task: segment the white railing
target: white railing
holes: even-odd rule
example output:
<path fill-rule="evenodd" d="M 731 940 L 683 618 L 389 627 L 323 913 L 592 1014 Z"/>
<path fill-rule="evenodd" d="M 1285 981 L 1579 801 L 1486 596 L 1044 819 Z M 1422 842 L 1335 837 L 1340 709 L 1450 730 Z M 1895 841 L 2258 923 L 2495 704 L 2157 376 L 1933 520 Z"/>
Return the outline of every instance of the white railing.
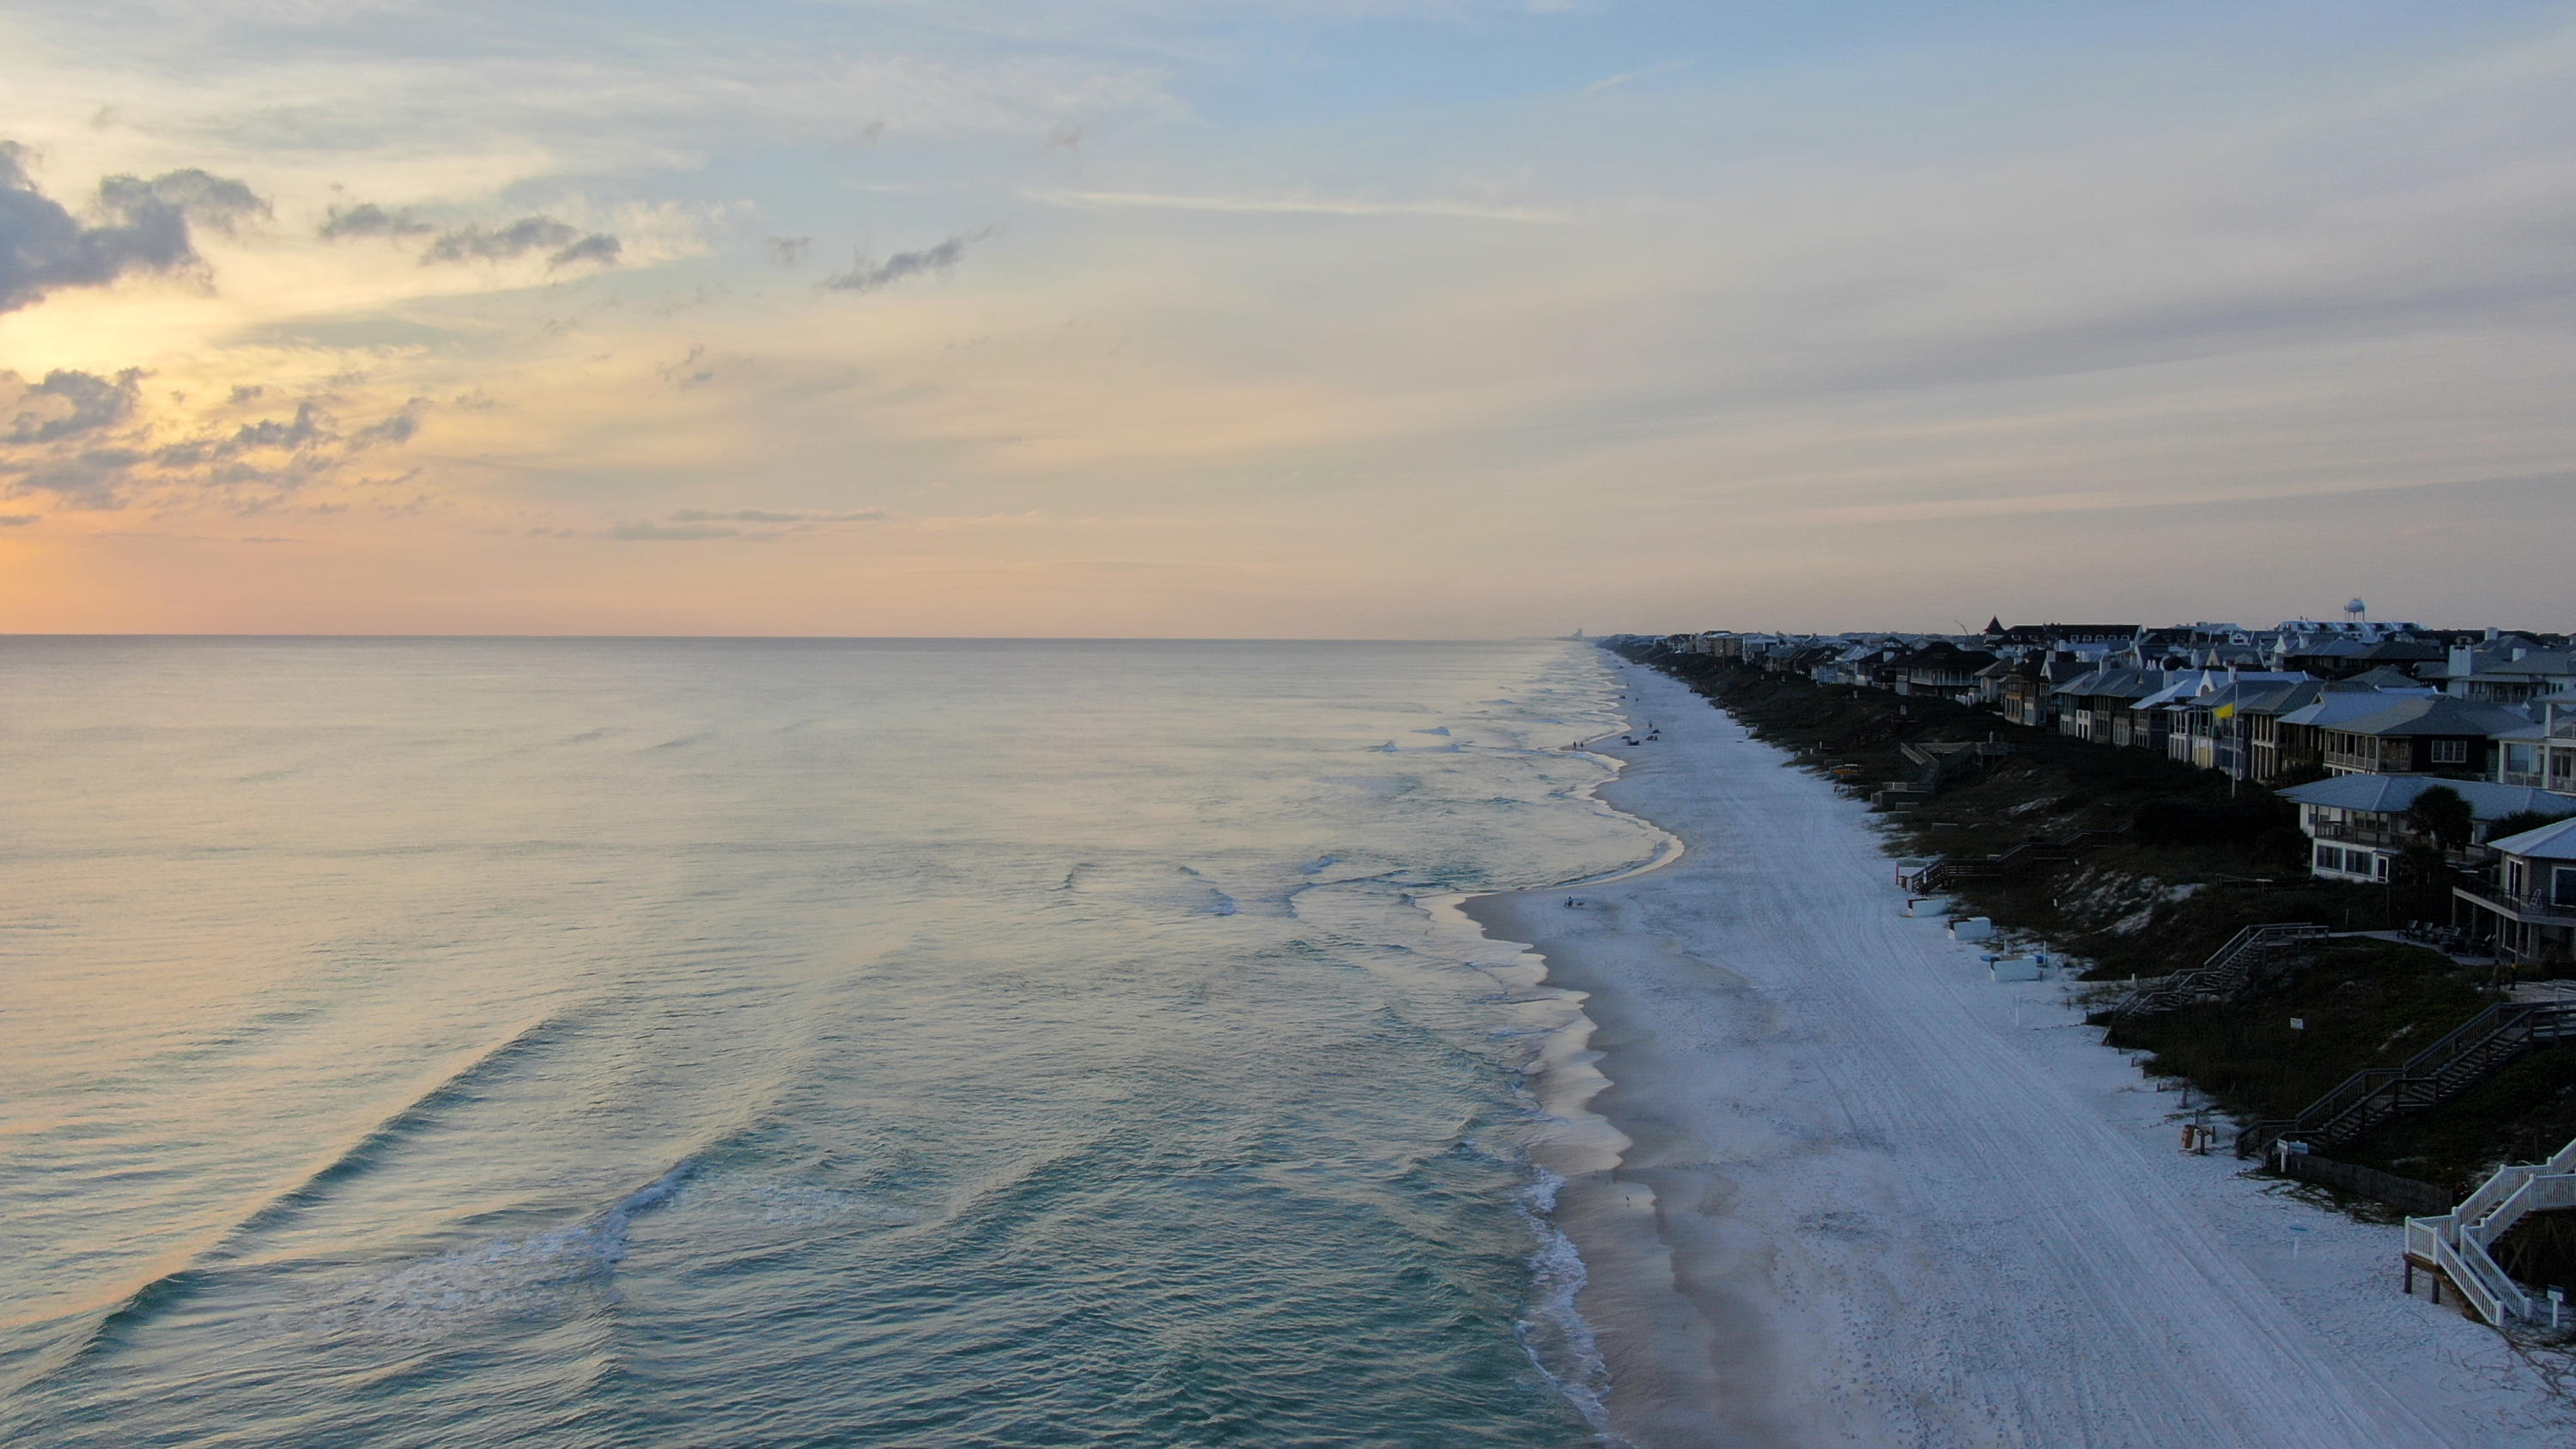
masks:
<path fill-rule="evenodd" d="M 2454 1207 L 2451 1216 L 2455 1226 L 2450 1236 L 2456 1236 L 2460 1228 L 2481 1223 L 2520 1187 L 2522 1180 L 2540 1169 L 2525 1165 L 2507 1165 L 2500 1168 L 2482 1185 Z"/>
<path fill-rule="evenodd" d="M 2447 1215 L 2405 1221 L 2405 1250 L 2411 1256 L 2434 1263 L 2469 1300 L 2472 1307 L 2491 1325 L 2502 1327 L 2507 1317 L 2536 1317 L 2531 1297 L 2495 1263 L 2489 1248 L 2529 1212 L 2576 1207 L 2576 1140 L 2542 1163 L 2505 1165 Z"/>
<path fill-rule="evenodd" d="M 2410 1256 L 2429 1262 L 2437 1257 L 2439 1247 L 2455 1229 L 2456 1218 L 2453 1214 L 2435 1217 L 2407 1219 L 2404 1226 L 2405 1238 L 2405 1252 Z"/>
<path fill-rule="evenodd" d="M 2490 1326 L 2502 1327 L 2508 1317 L 2524 1308 L 2522 1294 L 2473 1241 L 2465 1241 L 2457 1247 L 2447 1242 L 2439 1243 L 2434 1261 Z"/>
<path fill-rule="evenodd" d="M 2489 1245 L 2498 1240 L 2528 1213 L 2576 1206 L 2576 1174 L 2535 1174 L 2524 1178 L 2520 1186 L 2484 1221 L 2476 1225 L 2472 1236 Z"/>

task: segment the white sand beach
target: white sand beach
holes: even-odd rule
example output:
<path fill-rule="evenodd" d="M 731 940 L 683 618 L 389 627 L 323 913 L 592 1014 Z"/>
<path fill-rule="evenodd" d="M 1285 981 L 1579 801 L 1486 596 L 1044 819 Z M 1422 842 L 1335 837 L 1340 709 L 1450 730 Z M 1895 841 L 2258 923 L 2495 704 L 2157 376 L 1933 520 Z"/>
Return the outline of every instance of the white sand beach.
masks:
<path fill-rule="evenodd" d="M 2158 1094 L 2064 1004 L 2056 981 L 2001 986 L 1939 920 L 1910 918 L 1867 814 L 1664 675 L 1621 664 L 1637 720 L 1661 726 L 1659 742 L 1610 750 L 1628 767 L 1603 798 L 1676 833 L 1689 848 L 1667 867 L 1594 887 L 1479 898 L 1462 907 L 1490 933 L 1542 952 L 1551 985 L 1583 992 L 1604 1087 L 1589 1104 L 1629 1139 L 1615 1169 L 1570 1159 L 1558 1214 L 1592 1274 L 1578 1302 L 1609 1363 L 1611 1427 L 1634 1445 L 1877 1446 L 2561 1446 L 2576 1441 L 2576 1416 L 2543 1389 L 2541 1372 L 2487 1327 L 2399 1290 L 2399 1231 L 2331 1215 L 2240 1173 L 2232 1156 L 2181 1153 L 2173 1096 Z"/>

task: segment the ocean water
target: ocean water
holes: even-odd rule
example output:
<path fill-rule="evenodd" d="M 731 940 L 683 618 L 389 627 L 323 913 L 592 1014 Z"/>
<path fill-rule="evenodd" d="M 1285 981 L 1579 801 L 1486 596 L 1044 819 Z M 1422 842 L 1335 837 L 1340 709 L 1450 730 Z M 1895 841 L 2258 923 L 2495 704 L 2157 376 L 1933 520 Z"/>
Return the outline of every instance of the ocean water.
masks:
<path fill-rule="evenodd" d="M 1525 1073 L 1573 1009 L 1439 905 L 1445 897 L 1614 870 L 1653 848 L 1645 829 L 1588 798 L 1604 767 L 1556 747 L 1616 725 L 1616 689 L 1581 644 L 13 640 L 0 642 L 0 1433 L 11 1445 L 1574 1445 L 1590 1442 L 1600 1372 L 1569 1306 L 1581 1269 L 1544 1221 L 1550 1183 L 1528 1149 L 1550 1126 Z"/>

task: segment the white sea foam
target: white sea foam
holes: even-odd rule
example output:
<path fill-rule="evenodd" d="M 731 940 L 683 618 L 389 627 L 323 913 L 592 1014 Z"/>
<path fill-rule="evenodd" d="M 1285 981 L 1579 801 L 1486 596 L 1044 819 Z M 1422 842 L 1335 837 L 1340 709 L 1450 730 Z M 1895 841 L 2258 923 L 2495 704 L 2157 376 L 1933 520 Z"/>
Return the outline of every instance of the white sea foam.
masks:
<path fill-rule="evenodd" d="M 659 1177 L 581 1222 L 518 1237 L 497 1237 L 377 1274 L 345 1281 L 300 1318 L 305 1331 L 417 1340 L 490 1319 L 532 1316 L 554 1311 L 569 1298 L 604 1284 L 626 1255 L 634 1216 L 672 1202 L 697 1168 L 694 1160 L 682 1160 Z"/>
<path fill-rule="evenodd" d="M 1531 1278 L 1527 1313 L 1515 1323 L 1515 1334 L 1536 1370 L 1575 1407 L 1605 1444 L 1624 1444 L 1612 1431 L 1604 1399 L 1610 1385 L 1609 1371 L 1592 1329 L 1577 1310 L 1576 1300 L 1588 1281 L 1588 1271 L 1572 1240 L 1548 1218 L 1565 1179 L 1542 1169 L 1519 1203 L 1538 1242 L 1529 1259 Z"/>

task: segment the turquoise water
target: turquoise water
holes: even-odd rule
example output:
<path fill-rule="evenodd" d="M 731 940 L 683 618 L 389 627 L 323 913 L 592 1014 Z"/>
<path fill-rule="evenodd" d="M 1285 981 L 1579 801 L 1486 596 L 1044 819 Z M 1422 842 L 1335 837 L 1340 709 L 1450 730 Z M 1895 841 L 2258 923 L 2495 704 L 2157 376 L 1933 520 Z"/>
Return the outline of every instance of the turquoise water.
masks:
<path fill-rule="evenodd" d="M 1553 748 L 1612 725 L 1616 690 L 1582 645 L 509 641 L 58 641 L 0 640 L 0 1438 L 19 1445 L 842 1445 L 1585 1444 L 1599 1375 L 1566 1308 L 1575 1277 L 1522 1146 L 1539 1122 L 1519 1074 L 1569 1009 L 1512 982 L 1507 953 L 1430 909 L 1445 894 L 1584 876 L 1647 854 L 1644 831 L 1587 799 L 1601 766 Z"/>

